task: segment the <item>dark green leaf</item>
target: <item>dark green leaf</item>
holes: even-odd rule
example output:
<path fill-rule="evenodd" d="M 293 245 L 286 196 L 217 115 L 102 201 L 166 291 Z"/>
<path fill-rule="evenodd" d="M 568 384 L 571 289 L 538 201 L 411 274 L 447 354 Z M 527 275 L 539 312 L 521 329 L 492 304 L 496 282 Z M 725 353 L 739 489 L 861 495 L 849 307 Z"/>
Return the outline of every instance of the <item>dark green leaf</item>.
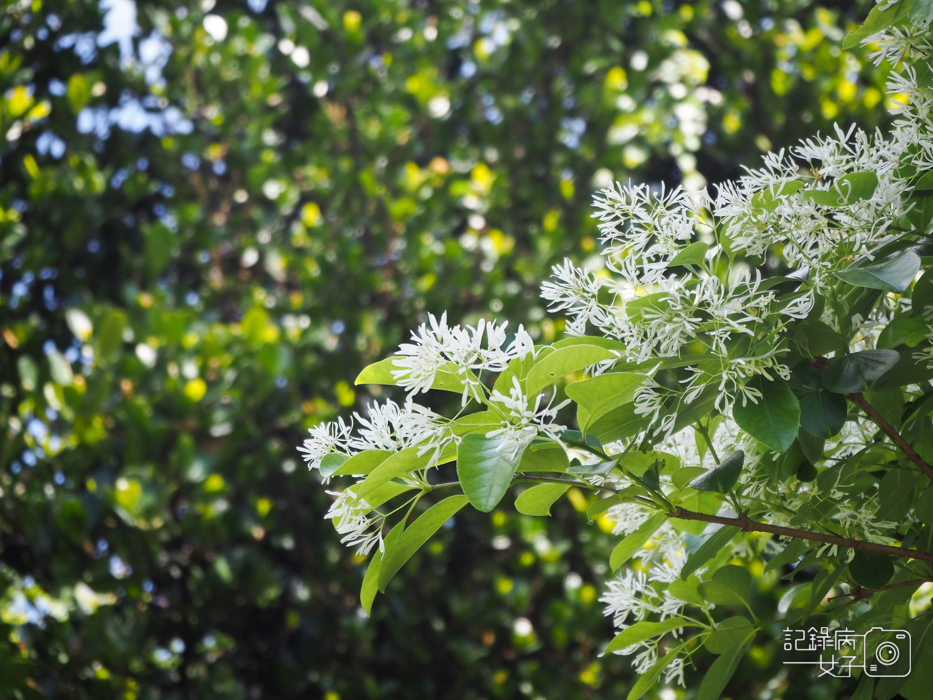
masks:
<path fill-rule="evenodd" d="M 801 429 L 798 433 L 797 439 L 806 460 L 812 465 L 817 464 L 822 458 L 825 445 L 825 441 L 822 437 L 817 437 L 805 430 Z M 840 395 L 832 395 L 837 397 Z"/>
<path fill-rule="evenodd" d="M 890 581 L 895 572 L 891 557 L 885 555 L 868 552 L 856 551 L 852 560 L 849 564 L 849 571 L 853 579 L 861 586 L 871 589 L 879 589 Z"/>
<path fill-rule="evenodd" d="M 734 674 L 742 658 L 748 650 L 754 638 L 754 630 L 739 644 L 732 647 L 717 658 L 707 672 L 700 684 L 696 700 L 717 700 Z"/>
<path fill-rule="evenodd" d="M 730 492 L 737 482 L 744 464 L 745 454 L 741 449 L 727 457 L 720 463 L 702 475 L 689 482 L 689 486 L 699 491 L 705 491 L 723 493 Z"/>
<path fill-rule="evenodd" d="M 837 435 L 844 425 L 846 420 L 848 406 L 844 397 L 821 388 L 817 390 L 803 390 L 798 395 L 801 414 L 800 421 L 801 427 L 815 437 L 827 439 Z"/>
<path fill-rule="evenodd" d="M 897 363 L 900 358 L 899 352 L 888 349 L 876 349 L 858 352 L 829 360 L 827 369 L 824 374 L 823 381 L 824 387 L 833 393 L 844 394 L 861 392 L 866 390 Z"/>
<path fill-rule="evenodd" d="M 855 286 L 891 292 L 902 293 L 907 290 L 921 266 L 920 258 L 911 251 L 904 251 L 900 255 L 879 263 L 861 266 L 855 266 L 835 273 L 838 278 Z"/>

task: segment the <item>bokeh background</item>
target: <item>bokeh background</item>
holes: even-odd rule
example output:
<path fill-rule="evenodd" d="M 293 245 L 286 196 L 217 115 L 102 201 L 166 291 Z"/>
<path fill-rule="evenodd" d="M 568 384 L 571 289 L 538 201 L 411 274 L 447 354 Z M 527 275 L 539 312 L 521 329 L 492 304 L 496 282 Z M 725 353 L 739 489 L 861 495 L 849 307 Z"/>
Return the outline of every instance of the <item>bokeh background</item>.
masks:
<path fill-rule="evenodd" d="M 473 323 L 482 315 L 522 323 L 543 343 L 560 336 L 561 322 L 546 315 L 537 287 L 564 255 L 581 261 L 597 252 L 590 196 L 616 179 L 699 187 L 738 175 L 764 152 L 853 120 L 868 129 L 885 122 L 883 78 L 862 54 L 841 52 L 840 39 L 867 14 L 871 2 L 604 0 L 355 0 L 165 1 L 7 0 L 0 19 L 0 698 L 616 698 L 624 695 L 633 678 L 626 658 L 598 656 L 614 632 L 598 601 L 613 537 L 585 520 L 586 498 L 578 493 L 546 520 L 520 517 L 506 504 L 491 516 L 464 512 L 401 572 L 367 619 L 357 604 L 363 568 L 323 519 L 331 498 L 295 451 L 310 426 L 359 409 L 375 395 L 352 385 L 360 368 L 389 354 L 430 311 Z M 755 646 L 733 682 L 757 696 L 834 697 L 832 687 L 786 676 L 776 658 L 779 627 L 772 645 Z M 776 607 L 776 592 L 759 591 L 763 610 Z"/>

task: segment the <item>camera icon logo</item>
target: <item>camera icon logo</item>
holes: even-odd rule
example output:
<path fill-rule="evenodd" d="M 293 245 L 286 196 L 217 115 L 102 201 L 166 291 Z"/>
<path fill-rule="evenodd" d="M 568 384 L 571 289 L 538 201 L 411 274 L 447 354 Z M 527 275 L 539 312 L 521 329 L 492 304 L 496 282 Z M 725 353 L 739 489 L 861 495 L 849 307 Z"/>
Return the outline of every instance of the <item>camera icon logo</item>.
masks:
<path fill-rule="evenodd" d="M 884 677 L 905 677 L 911 673 L 911 637 L 909 631 L 898 629 L 886 629 L 879 627 L 873 627 L 863 636 L 864 642 L 863 652 L 864 670 L 867 676 L 879 678 Z"/>

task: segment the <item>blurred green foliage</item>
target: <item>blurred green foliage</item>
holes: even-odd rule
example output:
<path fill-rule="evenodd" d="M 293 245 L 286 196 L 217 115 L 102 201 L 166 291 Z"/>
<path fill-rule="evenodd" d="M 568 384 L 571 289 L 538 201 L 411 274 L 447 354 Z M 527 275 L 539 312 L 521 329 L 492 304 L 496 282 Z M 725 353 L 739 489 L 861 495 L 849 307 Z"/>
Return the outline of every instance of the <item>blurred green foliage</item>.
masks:
<path fill-rule="evenodd" d="M 14 697 L 124 698 L 615 697 L 631 682 L 626 659 L 597 657 L 612 632 L 597 600 L 610 534 L 585 528 L 583 495 L 542 524 L 503 510 L 491 520 L 458 514 L 456 527 L 408 566 L 369 620 L 358 610 L 359 567 L 349 567 L 325 514 L 328 497 L 308 477 L 295 450 L 307 427 L 369 399 L 351 385 L 357 369 L 387 354 L 428 309 L 455 317 L 506 316 L 548 342 L 562 329 L 545 318 L 537 286 L 561 256 L 595 249 L 589 194 L 614 179 L 699 185 L 733 176 L 761 152 L 852 119 L 869 128 L 884 118 L 880 76 L 837 45 L 869 4 L 792 2 L 416 1 L 193 3 L 96 4 L 59 0 L 7 2 L 0 18 L 0 476 L 0 689 Z M 753 654 L 748 683 L 763 683 L 777 672 L 772 653 Z"/>

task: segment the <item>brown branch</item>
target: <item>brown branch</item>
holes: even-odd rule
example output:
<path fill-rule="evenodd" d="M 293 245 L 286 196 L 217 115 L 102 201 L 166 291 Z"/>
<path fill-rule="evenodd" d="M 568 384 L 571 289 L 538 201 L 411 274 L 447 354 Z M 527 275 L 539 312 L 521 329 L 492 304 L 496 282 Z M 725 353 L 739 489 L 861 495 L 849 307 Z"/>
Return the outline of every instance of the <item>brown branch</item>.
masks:
<path fill-rule="evenodd" d="M 900 434 L 865 398 L 862 393 L 850 393 L 845 396 L 865 411 L 880 428 L 904 451 L 908 458 L 920 468 L 929 479 L 933 482 L 933 468 L 924 460 L 920 456 Z"/>
<path fill-rule="evenodd" d="M 841 598 L 852 597 L 854 601 L 858 601 L 876 593 L 906 587 L 922 584 L 933 581 L 933 579 L 912 579 L 910 580 L 886 585 L 876 589 L 866 588 L 859 586 L 850 592 L 841 594 L 828 599 L 829 600 L 835 600 Z"/>
<path fill-rule="evenodd" d="M 687 510 L 681 507 L 677 507 L 667 515 L 679 519 L 700 521 L 738 527 L 747 532 L 764 532 L 794 538 L 826 543 L 860 551 L 868 552 L 903 558 L 913 558 L 933 564 L 933 553 L 929 552 L 880 544 L 798 529 L 753 521 L 745 512 L 734 518 L 705 514 Z"/>

